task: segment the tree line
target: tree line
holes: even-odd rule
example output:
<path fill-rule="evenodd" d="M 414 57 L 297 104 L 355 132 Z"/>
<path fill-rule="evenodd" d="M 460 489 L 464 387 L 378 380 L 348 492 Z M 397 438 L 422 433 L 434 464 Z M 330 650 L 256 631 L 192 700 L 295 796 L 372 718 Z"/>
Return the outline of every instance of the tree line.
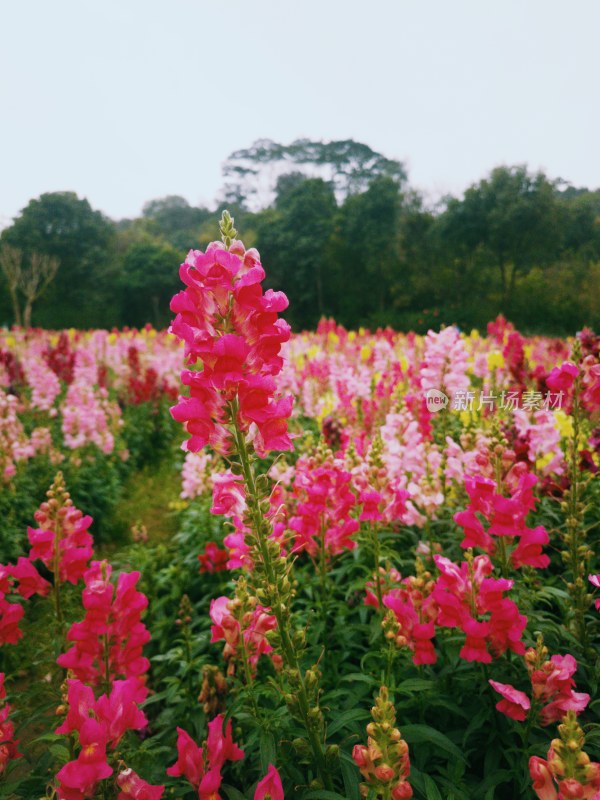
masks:
<path fill-rule="evenodd" d="M 353 141 L 324 143 L 299 140 L 287 146 L 264 140 L 231 155 L 224 167 L 226 180 L 224 198 L 215 208 L 193 207 L 183 197 L 171 196 L 147 202 L 139 218 L 113 221 L 72 192 L 47 193 L 29 203 L 0 236 L 0 324 L 31 324 L 48 328 L 166 325 L 170 318 L 169 299 L 180 288 L 178 266 L 190 248 L 202 248 L 214 238 L 222 208 L 229 207 L 245 245 L 257 247 L 267 268 L 268 285 L 285 291 L 291 302 L 286 316 L 296 330 L 314 328 L 322 316 L 332 317 L 346 326 L 384 326 L 421 331 L 443 323 L 480 328 L 501 312 L 526 331 L 561 334 L 600 324 L 600 190 L 578 189 L 523 166 L 499 167 L 467 189 L 462 197 L 446 197 L 432 209 L 409 184 L 403 165 Z"/>

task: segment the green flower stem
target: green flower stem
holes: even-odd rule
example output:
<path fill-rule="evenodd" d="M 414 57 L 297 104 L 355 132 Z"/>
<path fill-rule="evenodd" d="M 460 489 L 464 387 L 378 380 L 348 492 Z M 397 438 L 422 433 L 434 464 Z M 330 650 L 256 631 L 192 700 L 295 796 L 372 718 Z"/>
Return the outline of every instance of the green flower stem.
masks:
<path fill-rule="evenodd" d="M 370 533 L 373 547 L 375 567 L 376 594 L 378 602 L 378 607 L 380 615 L 384 613 L 382 598 L 383 596 L 380 569 L 380 548 L 379 533 L 376 523 L 370 522 Z"/>
<path fill-rule="evenodd" d="M 587 563 L 590 553 L 585 541 L 585 537 L 580 518 L 580 476 L 578 460 L 578 449 L 581 426 L 581 406 L 580 402 L 581 388 L 581 376 L 578 375 L 574 385 L 572 414 L 573 426 L 573 433 L 570 444 L 569 462 L 570 484 L 567 512 L 567 537 L 568 549 L 566 554 L 572 577 L 572 581 L 568 586 L 573 605 L 574 631 L 583 648 L 587 647 L 587 629 L 585 621 L 585 614 L 589 604 L 586 589 L 586 581 Z"/>
<path fill-rule="evenodd" d="M 320 779 L 328 790 L 333 790 L 333 784 L 326 762 L 323 743 L 318 728 L 318 714 L 316 719 L 310 704 L 305 678 L 300 665 L 296 648 L 289 630 L 290 610 L 281 597 L 265 533 L 265 519 L 261 510 L 254 473 L 251 465 L 245 437 L 236 424 L 238 405 L 236 397 L 231 404 L 231 416 L 237 452 L 239 456 L 247 493 L 247 502 L 254 528 L 257 544 L 267 580 L 267 591 L 271 601 L 271 611 L 276 618 L 281 645 L 281 654 L 288 669 L 298 676 L 298 685 L 296 698 L 301 719 L 306 729 L 309 742 Z"/>

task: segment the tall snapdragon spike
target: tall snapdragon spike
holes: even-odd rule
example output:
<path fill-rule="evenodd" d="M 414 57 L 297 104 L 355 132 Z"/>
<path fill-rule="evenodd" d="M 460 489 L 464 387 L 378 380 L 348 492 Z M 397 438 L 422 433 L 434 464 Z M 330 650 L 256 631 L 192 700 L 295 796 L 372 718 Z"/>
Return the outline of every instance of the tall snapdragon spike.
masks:
<path fill-rule="evenodd" d="M 217 452 L 228 453 L 232 448 L 232 423 L 245 436 L 249 434 L 258 453 L 263 454 L 270 450 L 289 450 L 292 446 L 286 426 L 292 409 L 292 397 L 279 395 L 275 379 L 284 364 L 279 350 L 290 335 L 290 326 L 277 315 L 287 307 L 288 301 L 283 292 L 263 291 L 261 283 L 265 276 L 257 250 L 246 250 L 241 242 L 236 240 L 231 218 L 224 213 L 221 227 L 224 241 L 210 243 L 205 253 L 191 250 L 180 270 L 180 275 L 187 288 L 173 298 L 170 309 L 177 314 L 169 330 L 185 343 L 185 356 L 189 367 L 201 365 L 202 369 L 187 369 L 182 372 L 182 381 L 189 389 L 189 396 L 181 398 L 171 411 L 176 420 L 183 423 L 190 436 L 183 448 L 196 453 L 209 443 Z"/>
<path fill-rule="evenodd" d="M 474 556 L 467 550 L 467 560 L 459 565 L 440 555 L 434 555 L 434 560 L 440 573 L 431 596 L 439 607 L 437 625 L 450 628 L 459 627 L 467 636 L 459 654 L 464 660 L 490 664 L 493 656 L 498 657 L 508 650 L 523 655 L 526 651 L 521 639 L 528 618 L 520 614 L 517 605 L 503 594 L 512 588 L 514 581 L 507 579 L 497 579 L 489 577 L 493 568 L 488 556 Z"/>
<path fill-rule="evenodd" d="M 205 253 L 192 251 L 181 268 L 181 276 L 187 288 L 174 297 L 170 308 L 177 314 L 170 330 L 185 343 L 185 356 L 190 367 L 201 364 L 203 370 L 189 369 L 182 373 L 182 382 L 189 387 L 189 397 L 182 397 L 172 411 L 174 418 L 183 423 L 190 436 L 183 449 L 197 451 L 209 443 L 218 453 L 233 455 L 231 473 L 215 486 L 212 511 L 230 514 L 243 541 L 236 541 L 240 564 L 253 565 L 246 584 L 237 584 L 236 596 L 249 594 L 261 609 L 261 625 L 271 614 L 276 620 L 270 643 L 283 664 L 280 675 L 284 688 L 283 696 L 291 713 L 304 725 L 320 784 L 329 790 L 333 789 L 331 770 L 325 759 L 323 715 L 319 707 L 318 668 L 304 672 L 300 664 L 305 632 L 295 630 L 290 609 L 293 593 L 292 562 L 282 554 L 281 544 L 274 538 L 274 519 L 267 476 L 257 475 L 255 453 L 262 457 L 270 450 L 289 450 L 292 446 L 287 424 L 292 408 L 292 395 L 281 396 L 276 380 L 284 364 L 279 350 L 290 335 L 290 326 L 277 315 L 289 305 L 284 293 L 261 289 L 265 274 L 255 250 L 246 251 L 237 239 L 231 216 L 225 211 L 221 221 L 222 243 L 211 243 Z M 245 635 L 239 636 L 239 647 L 245 646 Z M 252 666 L 246 657 L 249 680 Z M 228 615 L 223 614 L 222 621 L 229 623 Z"/>
<path fill-rule="evenodd" d="M 387 687 L 382 686 L 371 711 L 373 721 L 367 725 L 368 745 L 354 745 L 352 756 L 365 780 L 359 787 L 362 797 L 381 798 L 385 800 L 404 800 L 413 796 L 412 788 L 408 781 L 410 770 L 408 744 L 402 739 L 400 730 L 395 726 L 396 718 L 395 708 L 389 699 Z"/>
<path fill-rule="evenodd" d="M 543 553 L 542 546 L 549 544 L 549 536 L 545 528 L 541 525 L 534 528 L 528 528 L 525 521 L 529 512 L 535 508 L 536 502 L 532 489 L 538 483 L 536 476 L 528 472 L 523 472 L 509 497 L 502 495 L 496 481 L 479 475 L 465 477 L 465 488 L 470 501 L 466 509 L 455 514 L 454 519 L 464 530 L 464 538 L 460 545 L 464 548 L 478 548 L 492 556 L 499 547 L 501 561 L 509 562 L 514 569 L 527 566 L 538 568 L 546 568 L 550 562 L 549 556 Z M 481 517 L 487 522 L 487 529 L 483 523 Z"/>
<path fill-rule="evenodd" d="M 528 648 L 524 655 L 524 660 L 531 682 L 531 697 L 509 684 L 503 684 L 492 680 L 488 682 L 502 698 L 496 705 L 497 710 L 517 721 L 522 721 L 530 715 L 543 726 L 563 720 L 569 711 L 579 714 L 584 711 L 590 700 L 590 694 L 574 691 L 575 685 L 573 678 L 577 668 L 577 662 L 572 655 L 554 655 L 548 659 L 548 651 L 540 634 L 535 648 Z"/>
<path fill-rule="evenodd" d="M 57 660 L 60 666 L 72 671 L 77 678 L 92 685 L 108 687 L 116 678 L 132 679 L 137 688 L 137 696 L 140 701 L 145 698 L 147 691 L 144 685 L 143 675 L 149 667 L 149 661 L 143 655 L 143 645 L 149 641 L 150 634 L 141 620 L 141 615 L 148 603 L 146 596 L 135 588 L 140 572 L 120 573 L 116 587 L 110 582 L 111 566 L 105 562 L 94 562 L 84 576 L 86 586 L 81 596 L 86 613 L 83 621 L 73 623 L 67 635 L 68 642 L 73 642 L 73 646 Z"/>
<path fill-rule="evenodd" d="M 580 448 L 583 420 L 583 408 L 594 409 L 585 401 L 591 388 L 589 382 L 590 374 L 586 367 L 586 363 L 591 356 L 587 356 L 582 360 L 581 342 L 576 341 L 573 346 L 573 357 L 576 362 L 581 362 L 583 370 L 572 376 L 572 408 L 571 412 L 572 432 L 567 449 L 570 485 L 564 496 L 562 507 L 566 511 L 565 528 L 562 537 L 565 546 L 561 553 L 568 574 L 567 587 L 570 597 L 569 622 L 573 632 L 584 647 L 588 646 L 588 631 L 585 616 L 591 604 L 592 598 L 587 589 L 586 580 L 594 554 L 586 536 L 590 530 L 585 527 L 586 505 L 584 498 L 585 487 L 581 479 L 579 446 Z M 600 363 L 591 368 L 600 372 Z"/>
<path fill-rule="evenodd" d="M 360 528 L 358 519 L 352 517 L 350 512 L 358 510 L 356 495 L 351 491 L 352 477 L 339 459 L 334 459 L 330 450 L 313 456 L 300 458 L 296 466 L 293 495 L 293 513 L 289 522 L 289 527 L 294 533 L 292 553 L 307 551 L 309 555 L 319 561 L 320 557 L 328 559 L 339 554 L 345 549 L 354 549 L 357 543 L 353 538 Z"/>
<path fill-rule="evenodd" d="M 600 796 L 600 763 L 592 762 L 583 749 L 586 739 L 573 711 L 569 711 L 564 720 L 558 727 L 560 737 L 553 740 L 545 760 L 536 756 L 530 758 L 529 769 L 533 784 L 533 789 L 539 800 L 572 800 L 579 798 L 586 800 L 594 800 Z"/>
<path fill-rule="evenodd" d="M 55 582 L 68 582 L 75 584 L 83 577 L 88 568 L 89 562 L 93 554 L 93 539 L 89 529 L 93 518 L 84 514 L 74 506 L 66 489 L 62 473 L 58 472 L 47 494 L 48 499 L 40 507 L 34 516 L 39 528 L 28 528 L 28 535 L 31 546 L 29 557 L 31 561 L 39 559 L 54 573 Z"/>

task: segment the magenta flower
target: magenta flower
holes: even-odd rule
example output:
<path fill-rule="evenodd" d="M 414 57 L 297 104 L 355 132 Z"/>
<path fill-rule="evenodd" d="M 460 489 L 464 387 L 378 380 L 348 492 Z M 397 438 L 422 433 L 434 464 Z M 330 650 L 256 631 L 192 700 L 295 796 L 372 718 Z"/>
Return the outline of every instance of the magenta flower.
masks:
<path fill-rule="evenodd" d="M 504 698 L 495 705 L 498 710 L 516 721 L 524 721 L 531 706 L 530 700 L 525 693 L 516 689 L 510 685 L 497 682 L 490 679 L 489 684 Z"/>
<path fill-rule="evenodd" d="M 176 314 L 170 331 L 185 343 L 185 356 L 188 364 L 202 363 L 202 371 L 184 370 L 181 377 L 184 384 L 189 386 L 190 397 L 181 397 L 178 404 L 172 408 L 172 416 L 184 425 L 190 436 L 183 448 L 196 453 L 208 443 L 220 453 L 227 453 L 231 447 L 231 433 L 227 425 L 232 422 L 251 438 L 259 456 L 270 450 L 289 450 L 292 446 L 286 424 L 292 410 L 292 396 L 279 397 L 274 379 L 282 369 L 281 345 L 291 337 L 289 325 L 277 315 L 289 305 L 284 293 L 269 290 L 263 294 L 261 283 L 265 276 L 256 250 L 245 250 L 241 242 L 233 241 L 228 252 L 220 242 L 212 242 L 204 253 L 192 250 L 179 271 L 186 288 L 172 299 L 171 308 Z"/>
<path fill-rule="evenodd" d="M 151 785 L 138 776 L 131 768 L 126 768 L 120 772 L 116 779 L 116 784 L 120 791 L 116 800 L 161 800 L 164 792 L 164 786 Z"/>
<path fill-rule="evenodd" d="M 281 779 L 278 770 L 270 763 L 267 773 L 263 779 L 257 785 L 254 796 L 254 800 L 284 800 L 284 794 Z"/>

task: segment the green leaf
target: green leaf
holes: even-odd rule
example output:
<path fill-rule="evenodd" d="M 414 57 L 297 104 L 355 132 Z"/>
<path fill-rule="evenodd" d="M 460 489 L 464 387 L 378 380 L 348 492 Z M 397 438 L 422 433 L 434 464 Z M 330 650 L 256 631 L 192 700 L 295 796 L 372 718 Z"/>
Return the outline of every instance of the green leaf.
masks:
<path fill-rule="evenodd" d="M 342 678 L 342 682 L 346 681 L 351 682 L 363 682 L 374 686 L 378 686 L 379 682 L 373 677 L 369 675 L 362 673 L 350 673 Z"/>
<path fill-rule="evenodd" d="M 348 800 L 359 800 L 359 776 L 358 769 L 355 763 L 347 753 L 341 753 L 340 763 L 340 767 L 344 785 L 344 789 Z"/>
<path fill-rule="evenodd" d="M 435 685 L 434 681 L 417 678 L 411 678 L 403 681 L 396 687 L 395 692 L 410 694 L 417 692 L 426 691 L 432 689 Z"/>
<path fill-rule="evenodd" d="M 463 752 L 448 737 L 437 730 L 429 726 L 421 724 L 411 724 L 400 727 L 403 736 L 409 744 L 425 743 L 429 743 L 444 751 L 450 755 L 463 761 L 466 760 Z"/>
<path fill-rule="evenodd" d="M 274 737 L 272 733 L 263 729 L 260 734 L 260 738 L 259 742 L 261 767 L 263 774 L 267 773 L 270 764 L 274 764 L 276 760 L 276 749 Z"/>
<path fill-rule="evenodd" d="M 340 715 L 328 726 L 327 733 L 330 736 L 342 729 L 349 723 L 354 721 L 365 720 L 369 717 L 369 713 L 366 710 L 353 708 L 346 711 Z"/>
<path fill-rule="evenodd" d="M 223 791 L 229 800 L 246 800 L 243 794 L 237 789 L 229 785 L 223 784 L 220 788 L 221 791 Z"/>
<path fill-rule="evenodd" d="M 312 790 L 307 793 L 303 795 L 303 800 L 349 800 L 345 797 L 335 792 L 324 790 L 318 789 L 320 790 Z"/>
<path fill-rule="evenodd" d="M 513 777 L 512 773 L 508 770 L 502 769 L 503 770 L 498 770 L 487 776 L 479 785 L 476 789 L 473 795 L 474 800 L 484 797 L 487 799 L 488 794 L 493 798 L 495 787 L 509 780 Z"/>
<path fill-rule="evenodd" d="M 442 796 L 438 787 L 434 780 L 427 774 L 423 774 L 424 789 L 427 800 L 443 800 Z"/>

